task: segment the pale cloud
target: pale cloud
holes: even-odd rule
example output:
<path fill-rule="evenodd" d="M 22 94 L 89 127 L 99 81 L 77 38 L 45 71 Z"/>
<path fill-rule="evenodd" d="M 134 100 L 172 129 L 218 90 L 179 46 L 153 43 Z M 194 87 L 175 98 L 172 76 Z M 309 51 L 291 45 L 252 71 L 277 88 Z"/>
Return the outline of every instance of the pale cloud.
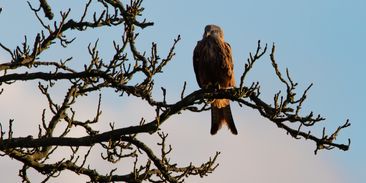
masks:
<path fill-rule="evenodd" d="M 15 83 L 11 85 L 1 84 L 0 88 L 4 89 L 3 93 L 0 96 L 0 111 L 2 111 L 2 115 L 0 117 L 0 121 L 7 130 L 9 120 L 12 119 L 14 120 L 13 124 L 14 136 L 19 136 L 27 134 L 36 135 L 38 131 L 38 126 L 35 124 L 41 121 L 42 109 L 47 106 L 44 99 L 37 90 L 38 90 L 37 85 L 34 83 L 28 82 L 30 83 Z"/>
<path fill-rule="evenodd" d="M 8 131 L 8 122 L 10 119 L 14 119 L 13 126 L 13 130 L 14 132 L 13 137 L 24 137 L 30 135 L 37 138 L 38 131 L 38 127 L 41 123 L 42 111 L 45 107 L 48 111 L 46 117 L 46 121 L 50 119 L 50 114 L 46 97 L 40 93 L 37 82 L 29 82 L 15 83 L 10 85 L 2 84 L 0 88 L 4 89 L 3 93 L 0 96 L 0 112 L 1 110 L 0 121 L 4 130 Z M 22 166 L 20 163 L 5 156 L 0 158 L 0 166 L 2 170 L 0 173 L 3 182 L 21 182 L 18 176 L 18 171 Z M 95 100 L 89 99 L 89 101 L 81 101 L 81 103 L 75 106 L 75 110 L 83 109 L 78 114 L 79 119 L 92 119 L 95 113 L 90 113 L 96 111 L 96 102 L 92 102 Z M 86 178 L 85 176 L 71 176 L 71 172 L 65 170 L 57 180 L 61 180 L 61 182 L 85 182 Z M 55 97 L 55 101 L 60 105 L 67 89 L 67 88 L 60 86 L 56 86 L 55 91 L 53 91 Z M 70 136 L 79 137 L 87 134 L 80 127 L 71 131 Z M 33 171 L 29 172 L 32 181 L 39 182 L 45 177 L 41 176 Z M 58 159 L 58 160 L 65 155 L 64 151 L 56 151 L 51 157 L 51 161 Z M 60 129 L 55 133 L 59 133 L 64 129 Z M 60 125 L 64 127 L 66 125 Z"/>
<path fill-rule="evenodd" d="M 188 178 L 187 182 L 256 182 L 280 182 L 284 183 L 303 182 L 330 182 L 334 183 L 343 182 L 348 178 L 338 167 L 332 157 L 332 151 L 321 152 L 315 156 L 313 152 L 315 146 L 313 142 L 302 140 L 296 140 L 286 134 L 283 130 L 279 129 L 273 124 L 261 118 L 256 111 L 238 109 L 233 103 L 234 114 L 239 132 L 239 136 L 234 136 L 224 127 L 216 136 L 211 136 L 209 132 L 210 126 L 210 112 L 198 113 L 182 112 L 182 114 L 170 117 L 161 127 L 164 132 L 169 133 L 168 141 L 174 148 L 171 156 L 171 160 L 184 166 L 192 162 L 199 165 L 205 161 L 217 151 L 221 152 L 218 161 L 220 165 L 214 173 L 203 179 L 196 177 Z M 143 116 L 147 119 L 153 119 L 154 115 L 153 109 L 146 109 L 146 103 L 137 101 L 126 103 L 119 108 L 113 108 L 114 114 L 127 117 L 118 121 L 122 122 L 125 120 L 137 122 Z M 158 152 L 158 148 L 156 145 L 156 139 L 150 135 L 144 135 L 139 137 L 154 148 Z"/>
<path fill-rule="evenodd" d="M 334 183 L 345 182 L 346 177 L 340 168 L 336 168 L 331 152 L 321 152 L 318 156 L 313 155 L 314 144 L 309 141 L 301 140 L 295 140 L 271 123 L 263 119 L 255 111 L 238 109 L 233 103 L 233 112 L 239 132 L 239 136 L 232 135 L 224 126 L 215 137 L 209 134 L 210 124 L 210 112 L 198 113 L 182 112 L 182 114 L 170 117 L 161 127 L 164 132 L 169 133 L 167 143 L 172 144 L 174 149 L 171 155 L 171 160 L 183 166 L 193 163 L 199 165 L 205 161 L 217 151 L 221 152 L 218 161 L 220 165 L 214 173 L 203 179 L 198 177 L 188 178 L 186 182 L 255 182 L 259 183 L 276 182 L 286 183 L 319 182 L 330 182 Z M 15 118 L 14 127 L 18 135 L 36 134 L 40 120 L 42 110 L 47 104 L 44 97 L 38 93 L 36 85 L 22 83 L 9 86 L 4 85 L 1 87 L 6 87 L 4 92 L 0 97 L 0 109 L 2 113 L 0 120 L 4 124 L 10 118 Z M 135 98 L 116 97 L 107 92 L 103 94 L 101 123 L 94 126 L 103 132 L 109 129 L 108 122 L 115 122 L 116 128 L 136 125 L 143 116 L 148 121 L 153 120 L 155 115 L 153 108 L 147 108 L 146 103 Z M 96 147 L 93 151 L 87 162 L 93 168 L 100 169 L 107 174 L 111 168 L 118 168 L 117 172 L 122 174 L 129 173 L 131 169 L 131 161 L 123 160 L 116 164 L 109 164 L 100 159 L 100 148 Z M 80 99 L 74 108 L 78 113 L 78 118 L 83 119 L 93 118 L 97 104 L 97 95 L 93 95 Z M 5 177 L 5 182 L 19 182 L 17 174 L 22 164 L 3 156 L 0 160 L 1 167 L 7 167 L 5 171 L 1 171 L 0 176 Z M 71 172 L 65 171 L 53 182 L 85 182 L 89 178 L 76 175 Z M 159 153 L 156 135 L 143 135 L 138 137 L 154 148 Z M 61 157 L 65 151 L 54 153 L 53 158 Z M 81 136 L 85 134 L 81 131 L 77 131 L 71 136 Z M 42 180 L 35 175 L 34 181 Z"/>
<path fill-rule="evenodd" d="M 226 129 L 222 129 L 217 135 L 213 136 L 209 135 L 210 121 L 209 111 L 204 114 L 184 114 L 168 124 L 166 130 L 170 134 L 169 142 L 175 146 L 173 159 L 187 164 L 192 161 L 197 163 L 206 159 L 208 155 L 212 155 L 217 150 L 222 151 L 218 161 L 220 165 L 214 173 L 204 179 L 193 178 L 188 180 L 188 182 L 251 182 L 262 183 L 272 182 L 291 183 L 295 182 L 299 183 L 306 182 L 344 182 L 345 175 L 342 171 L 336 168 L 334 161 L 331 157 L 331 152 L 322 152 L 316 156 L 313 154 L 314 144 L 309 141 L 301 140 L 295 140 L 276 127 L 276 126 L 260 118 L 255 111 L 251 112 L 241 112 L 235 109 L 234 114 L 239 133 L 239 136 L 234 136 Z"/>

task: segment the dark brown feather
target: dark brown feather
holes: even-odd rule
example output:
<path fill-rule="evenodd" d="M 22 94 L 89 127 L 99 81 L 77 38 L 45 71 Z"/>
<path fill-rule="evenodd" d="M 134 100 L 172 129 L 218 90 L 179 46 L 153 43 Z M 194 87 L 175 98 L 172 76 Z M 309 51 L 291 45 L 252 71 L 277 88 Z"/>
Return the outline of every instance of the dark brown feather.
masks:
<path fill-rule="evenodd" d="M 199 41 L 198 41 L 193 54 L 193 64 L 196 77 L 198 85 L 202 88 L 205 88 L 211 86 L 219 86 L 219 88 L 229 88 L 235 86 L 235 82 L 233 68 L 233 63 L 231 49 L 230 45 L 222 40 L 217 38 L 211 37 L 206 37 Z M 231 112 L 229 100 L 225 99 L 215 99 L 212 103 L 211 114 L 212 122 L 211 130 L 211 134 L 215 134 L 220 129 L 223 124 L 227 124 L 227 125 L 233 134 L 237 134 L 237 132 L 233 119 Z"/>
<path fill-rule="evenodd" d="M 218 130 L 222 127 L 222 125 L 226 124 L 232 133 L 236 135 L 238 134 L 232 115 L 230 107 L 230 104 L 222 108 L 218 108 L 213 105 L 211 105 L 211 131 L 210 131 L 212 135 L 216 134 Z"/>
<path fill-rule="evenodd" d="M 200 87 L 203 88 L 209 85 L 219 84 L 220 88 L 226 88 L 235 86 L 235 81 L 233 69 L 233 64 L 232 57 L 231 48 L 229 44 L 214 38 L 210 37 L 198 41 L 196 46 L 194 50 L 193 59 L 193 63 L 197 81 Z"/>

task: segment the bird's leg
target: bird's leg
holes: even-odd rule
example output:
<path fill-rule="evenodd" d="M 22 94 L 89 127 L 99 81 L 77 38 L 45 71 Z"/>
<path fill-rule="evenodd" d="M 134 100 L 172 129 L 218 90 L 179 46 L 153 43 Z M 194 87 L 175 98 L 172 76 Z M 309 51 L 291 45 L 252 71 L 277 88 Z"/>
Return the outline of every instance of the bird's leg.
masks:
<path fill-rule="evenodd" d="M 205 85 L 203 89 L 211 91 L 215 91 L 217 87 L 218 85 L 219 87 L 218 83 L 214 83 L 210 82 L 206 85 Z M 215 99 L 207 99 L 207 103 L 212 104 L 210 103 L 214 102 Z"/>
<path fill-rule="evenodd" d="M 220 90 L 220 88 L 221 88 L 219 83 L 217 81 L 214 85 L 215 92 L 216 90 Z"/>

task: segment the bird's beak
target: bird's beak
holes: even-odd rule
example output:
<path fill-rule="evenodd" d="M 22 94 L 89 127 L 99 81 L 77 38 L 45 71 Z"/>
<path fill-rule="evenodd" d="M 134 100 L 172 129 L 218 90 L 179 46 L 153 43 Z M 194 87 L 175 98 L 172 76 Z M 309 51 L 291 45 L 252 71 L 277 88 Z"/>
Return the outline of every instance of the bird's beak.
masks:
<path fill-rule="evenodd" d="M 209 32 L 205 32 L 205 37 L 207 37 L 211 35 L 211 33 Z"/>

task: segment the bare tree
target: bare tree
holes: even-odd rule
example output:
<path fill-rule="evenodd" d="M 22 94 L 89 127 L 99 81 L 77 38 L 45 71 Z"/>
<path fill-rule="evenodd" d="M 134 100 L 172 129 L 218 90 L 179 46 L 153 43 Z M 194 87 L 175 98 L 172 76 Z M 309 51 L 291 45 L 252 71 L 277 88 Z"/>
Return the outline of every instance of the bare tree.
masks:
<path fill-rule="evenodd" d="M 217 166 L 218 152 L 200 165 L 195 165 L 191 163 L 182 166 L 170 161 L 170 152 L 174 149 L 165 142 L 168 135 L 160 130 L 159 126 L 169 121 L 169 117 L 178 114 L 182 111 L 201 112 L 210 109 L 207 101 L 216 98 L 227 98 L 236 102 L 241 106 L 252 108 L 262 116 L 275 124 L 295 139 L 308 139 L 315 143 L 315 153 L 319 150 L 337 148 L 343 150 L 348 150 L 350 143 L 342 144 L 335 142 L 336 137 L 342 129 L 350 126 L 348 120 L 332 133 L 327 134 L 324 127 L 323 134 L 319 137 L 314 135 L 303 127 L 310 127 L 325 119 L 321 116 L 311 113 L 304 115 L 300 112 L 312 83 L 298 96 L 295 90 L 298 84 L 293 81 L 288 70 L 283 74 L 275 61 L 275 45 L 271 46 L 269 57 L 276 74 L 274 77 L 281 81 L 285 89 L 274 94 L 273 101 L 267 102 L 261 99 L 260 86 L 259 82 L 254 82 L 249 86 L 245 86 L 246 77 L 259 59 L 266 55 L 267 45 L 263 47 L 259 40 L 254 52 L 250 53 L 242 73 L 239 86 L 233 89 L 221 90 L 206 89 L 198 90 L 188 94 L 185 93 L 186 83 L 183 87 L 180 100 L 172 103 L 166 102 L 166 91 L 163 87 L 163 100 L 158 100 L 152 96 L 152 91 L 161 89 L 154 88 L 154 79 L 174 57 L 176 44 L 181 40 L 180 35 L 175 38 L 166 58 L 160 58 L 157 49 L 157 44 L 153 43 L 148 55 L 144 50 L 139 50 L 135 43 L 138 38 L 137 29 L 141 30 L 154 24 L 144 19 L 140 20 L 144 9 L 141 0 L 131 0 L 128 4 L 117 0 L 110 0 L 88 1 L 77 19 L 70 16 L 71 9 L 59 12 L 61 19 L 55 20 L 52 8 L 47 4 L 47 0 L 40 0 L 39 4 L 28 2 L 30 9 L 42 26 L 40 32 L 35 35 L 35 39 L 30 41 L 25 37 L 23 44 L 15 48 L 9 48 L 0 42 L 1 49 L 9 54 L 10 61 L 0 64 L 1 77 L 0 75 L 1 92 L 5 91 L 7 86 L 21 81 L 30 82 L 35 80 L 39 81 L 38 88 L 48 102 L 43 111 L 37 137 L 30 136 L 14 137 L 13 121 L 11 118 L 8 124 L 0 123 L 0 144 L 1 156 L 8 156 L 24 165 L 18 173 L 24 182 L 30 182 L 27 171 L 31 168 L 46 176 L 45 181 L 58 176 L 60 172 L 67 170 L 88 176 L 91 182 L 106 182 L 113 181 L 136 182 L 148 181 L 155 182 L 183 182 L 186 177 L 194 175 L 205 176 L 213 172 Z M 72 30 L 82 34 L 94 29 L 104 28 L 121 27 L 121 41 L 113 41 L 114 53 L 108 61 L 102 60 L 99 55 L 98 48 L 98 41 L 88 45 L 90 61 L 83 61 L 85 68 L 72 68 L 70 63 L 74 61 L 72 57 L 55 61 L 48 61 L 40 59 L 45 50 L 58 46 L 67 47 L 73 43 Z M 156 118 L 151 121 L 140 120 L 134 126 L 116 129 L 110 122 L 110 130 L 102 132 L 93 125 L 101 122 L 100 117 L 102 113 L 101 103 L 102 92 L 107 89 L 113 89 L 116 95 L 124 95 L 137 97 L 156 109 Z M 117 174 L 115 168 L 106 175 L 86 164 L 90 151 L 95 148 L 99 148 L 105 161 L 115 163 L 122 159 L 129 158 L 135 162 L 129 171 L 124 174 Z M 99 93 L 99 97 L 95 115 L 89 120 L 83 121 L 76 118 L 77 111 L 72 108 L 79 99 L 91 93 Z M 160 151 L 155 151 L 140 139 L 138 135 L 143 133 L 156 134 L 160 139 Z M 61 81 L 67 84 L 68 89 L 61 103 L 57 103 L 49 90 Z M 66 154 L 56 162 L 49 160 L 50 155 L 66 147 L 71 150 L 71 154 Z M 69 132 L 75 128 L 82 128 L 85 132 L 85 136 L 75 137 L 70 137 Z M 90 6 L 97 6 L 101 11 L 91 12 Z M 87 148 L 86 153 L 81 153 L 81 148 Z M 57 129 L 61 134 L 56 133 Z"/>

